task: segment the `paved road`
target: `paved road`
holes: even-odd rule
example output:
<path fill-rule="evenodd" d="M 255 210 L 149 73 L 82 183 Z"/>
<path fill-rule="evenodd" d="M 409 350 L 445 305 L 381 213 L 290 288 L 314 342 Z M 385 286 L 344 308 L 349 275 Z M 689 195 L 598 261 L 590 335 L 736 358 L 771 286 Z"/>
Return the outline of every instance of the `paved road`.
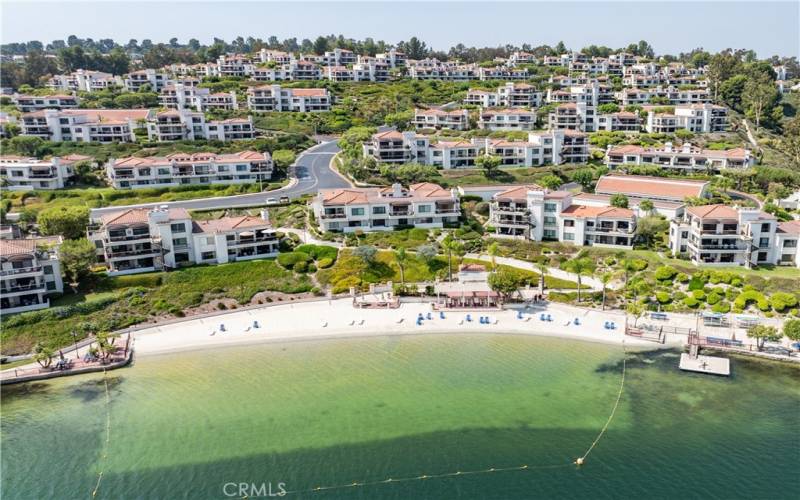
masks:
<path fill-rule="evenodd" d="M 105 214 L 131 208 L 152 207 L 166 205 L 172 208 L 184 208 L 188 210 L 209 210 L 227 208 L 244 207 L 260 205 L 265 203 L 266 198 L 271 197 L 287 196 L 291 198 L 296 198 L 303 195 L 316 193 L 320 189 L 350 187 L 349 183 L 335 172 L 330 169 L 329 165 L 333 157 L 340 149 L 335 141 L 322 143 L 309 149 L 299 155 L 295 163 L 294 170 L 296 182 L 289 186 L 276 190 L 260 193 L 255 193 L 222 197 L 205 198 L 181 201 L 147 203 L 131 205 L 106 207 L 91 210 L 91 217 L 95 218 Z"/>

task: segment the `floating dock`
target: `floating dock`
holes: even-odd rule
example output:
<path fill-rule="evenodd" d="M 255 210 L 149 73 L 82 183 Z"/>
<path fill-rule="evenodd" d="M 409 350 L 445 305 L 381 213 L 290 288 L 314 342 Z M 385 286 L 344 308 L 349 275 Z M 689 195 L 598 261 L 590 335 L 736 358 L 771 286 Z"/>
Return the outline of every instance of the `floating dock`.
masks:
<path fill-rule="evenodd" d="M 702 355 L 693 356 L 688 353 L 681 353 L 679 368 L 682 370 L 715 375 L 726 376 L 730 376 L 730 360 L 726 358 L 717 357 Z"/>

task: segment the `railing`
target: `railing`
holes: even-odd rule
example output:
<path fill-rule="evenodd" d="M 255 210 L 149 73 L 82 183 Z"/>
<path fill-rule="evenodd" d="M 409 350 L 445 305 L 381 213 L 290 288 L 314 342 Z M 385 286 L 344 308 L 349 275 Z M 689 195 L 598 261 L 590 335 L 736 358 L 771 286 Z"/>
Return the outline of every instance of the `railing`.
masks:
<path fill-rule="evenodd" d="M 495 203 L 492 204 L 492 208 L 497 211 L 511 212 L 520 213 L 524 213 L 528 211 L 528 207 L 514 207 L 506 205 L 502 205 Z"/>
<path fill-rule="evenodd" d="M 42 271 L 42 266 L 31 266 L 33 267 L 17 268 L 4 270 L 0 271 L 0 276 L 7 276 L 27 273 L 38 272 Z"/>
<path fill-rule="evenodd" d="M 634 228 L 619 228 L 597 227 L 592 228 L 587 228 L 586 231 L 589 232 L 613 233 L 617 233 L 630 234 L 634 232 Z"/>
<path fill-rule="evenodd" d="M 460 210 L 458 209 L 452 208 L 454 209 L 436 209 L 435 213 L 438 214 L 460 214 Z"/>
<path fill-rule="evenodd" d="M 130 241 L 144 239 L 148 239 L 151 237 L 148 231 L 148 233 L 137 235 L 133 235 L 117 236 L 105 238 L 103 240 L 106 244 L 115 242 Z"/>
<path fill-rule="evenodd" d="M 35 290 L 40 289 L 44 290 L 46 287 L 44 283 L 40 284 L 34 283 L 27 285 L 21 285 L 5 287 L 1 289 L 0 288 L 0 292 L 7 294 L 8 293 L 13 293 L 22 291 Z"/>
<path fill-rule="evenodd" d="M 339 219 L 346 218 L 346 214 L 344 213 L 325 213 L 321 214 L 320 218 L 325 219 Z"/>
<path fill-rule="evenodd" d="M 148 249 L 144 249 L 127 251 L 119 252 L 107 252 L 107 257 L 110 258 L 145 255 L 154 254 L 159 253 L 159 250 L 155 248 Z"/>

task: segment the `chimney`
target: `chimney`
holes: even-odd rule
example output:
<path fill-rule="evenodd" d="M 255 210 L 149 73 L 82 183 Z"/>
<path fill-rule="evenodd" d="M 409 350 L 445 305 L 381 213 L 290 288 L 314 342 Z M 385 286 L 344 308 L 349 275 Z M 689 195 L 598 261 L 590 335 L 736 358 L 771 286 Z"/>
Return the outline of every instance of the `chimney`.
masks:
<path fill-rule="evenodd" d="M 402 197 L 402 185 L 399 183 L 395 183 L 393 184 L 392 185 L 392 197 L 398 198 Z"/>

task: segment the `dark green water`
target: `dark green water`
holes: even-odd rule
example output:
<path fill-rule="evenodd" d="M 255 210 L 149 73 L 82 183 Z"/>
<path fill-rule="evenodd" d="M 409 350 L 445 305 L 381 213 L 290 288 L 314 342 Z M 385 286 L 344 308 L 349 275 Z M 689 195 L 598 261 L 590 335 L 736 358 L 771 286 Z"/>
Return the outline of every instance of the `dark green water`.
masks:
<path fill-rule="evenodd" d="M 2 499 L 89 498 L 103 469 L 97 499 L 158 498 L 225 499 L 225 483 L 271 483 L 274 492 L 282 481 L 292 498 L 359 498 L 364 499 L 451 498 L 800 498 L 800 369 L 736 359 L 730 379 L 680 373 L 676 352 L 629 353 L 625 391 L 614 421 L 581 469 L 567 464 L 585 452 L 609 416 L 619 388 L 622 353 L 619 347 L 546 338 L 493 335 L 444 335 L 269 344 L 138 358 L 134 367 L 109 373 L 110 407 L 101 373 L 3 389 L 2 406 Z M 532 469 L 307 492 L 318 486 L 525 465 Z M 110 439 L 106 449 L 106 421 L 110 409 Z"/>

